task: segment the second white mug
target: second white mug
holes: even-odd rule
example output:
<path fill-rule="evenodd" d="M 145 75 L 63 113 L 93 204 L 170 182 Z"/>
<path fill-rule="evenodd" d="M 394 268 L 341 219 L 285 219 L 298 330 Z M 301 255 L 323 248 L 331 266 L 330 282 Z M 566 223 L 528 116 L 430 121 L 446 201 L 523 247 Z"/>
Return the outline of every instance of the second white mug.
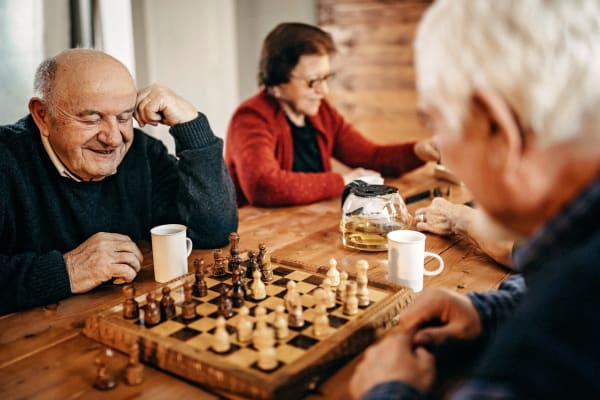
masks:
<path fill-rule="evenodd" d="M 168 224 L 155 227 L 151 229 L 152 246 L 155 281 L 162 283 L 167 282 L 188 272 L 188 264 L 187 259 L 192 250 L 192 243 L 191 239 L 186 237 L 187 226 L 178 224 Z"/>
<path fill-rule="evenodd" d="M 388 279 L 393 282 L 410 288 L 415 292 L 420 292 L 423 287 L 423 275 L 431 276 L 441 273 L 444 267 L 443 259 L 437 254 L 425 251 L 425 240 L 426 236 L 421 232 L 410 230 L 397 230 L 388 233 Z M 432 257 L 438 260 L 439 264 L 438 268 L 434 270 L 428 270 L 424 268 L 425 257 Z"/>

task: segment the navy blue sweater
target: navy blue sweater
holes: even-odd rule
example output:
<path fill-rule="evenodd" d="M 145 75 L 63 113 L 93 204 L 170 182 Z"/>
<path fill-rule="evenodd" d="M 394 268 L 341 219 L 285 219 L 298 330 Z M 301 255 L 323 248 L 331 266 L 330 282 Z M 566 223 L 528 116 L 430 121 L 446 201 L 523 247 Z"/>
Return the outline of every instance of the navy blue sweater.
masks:
<path fill-rule="evenodd" d="M 188 226 L 188 233 L 196 248 L 215 248 L 227 244 L 229 232 L 237 230 L 237 212 L 234 188 L 223 160 L 223 141 L 214 135 L 205 116 L 201 114 L 195 120 L 172 127 L 170 131 L 175 140 L 177 157 L 170 155 L 163 143 L 136 129 L 133 143 L 115 174 L 97 182 L 79 182 L 60 176 L 43 147 L 38 130 L 30 115 L 12 125 L 0 127 L 0 314 L 55 302 L 71 295 L 70 284 L 63 254 L 73 249 L 97 232 L 109 232 L 127 235 L 134 241 L 150 239 L 149 228 L 162 223 L 181 223 Z"/>

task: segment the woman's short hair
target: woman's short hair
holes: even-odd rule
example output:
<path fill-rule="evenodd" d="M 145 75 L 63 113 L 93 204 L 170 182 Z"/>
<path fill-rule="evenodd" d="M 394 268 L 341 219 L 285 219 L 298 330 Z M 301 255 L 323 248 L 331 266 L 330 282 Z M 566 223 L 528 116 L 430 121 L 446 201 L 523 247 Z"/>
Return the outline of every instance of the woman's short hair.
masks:
<path fill-rule="evenodd" d="M 281 23 L 270 32 L 264 40 L 259 63 L 258 83 L 267 87 L 289 82 L 291 72 L 298 62 L 301 56 L 314 54 L 325 55 L 333 54 L 336 50 L 331 35 L 318 27 L 302 23 Z"/>

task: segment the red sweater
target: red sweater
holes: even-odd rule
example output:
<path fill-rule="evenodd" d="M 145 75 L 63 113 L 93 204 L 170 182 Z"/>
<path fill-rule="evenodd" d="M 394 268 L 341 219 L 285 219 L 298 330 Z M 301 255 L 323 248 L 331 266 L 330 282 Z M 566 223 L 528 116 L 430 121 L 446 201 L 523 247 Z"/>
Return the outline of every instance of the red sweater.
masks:
<path fill-rule="evenodd" d="M 355 129 L 326 101 L 322 101 L 317 115 L 308 117 L 312 125 L 318 132 L 317 140 L 325 172 L 314 173 L 296 172 L 292 171 L 294 155 L 292 135 L 285 113 L 276 100 L 264 90 L 241 104 L 235 112 L 230 122 L 226 138 L 225 159 L 237 191 L 238 205 L 249 204 L 259 206 L 284 206 L 306 204 L 342 195 L 344 184 L 342 176 L 331 171 L 330 157 L 333 157 L 352 168 L 360 167 L 378 171 L 385 176 L 398 176 L 424 164 L 413 152 L 414 143 L 391 145 L 378 145 L 365 138 Z"/>

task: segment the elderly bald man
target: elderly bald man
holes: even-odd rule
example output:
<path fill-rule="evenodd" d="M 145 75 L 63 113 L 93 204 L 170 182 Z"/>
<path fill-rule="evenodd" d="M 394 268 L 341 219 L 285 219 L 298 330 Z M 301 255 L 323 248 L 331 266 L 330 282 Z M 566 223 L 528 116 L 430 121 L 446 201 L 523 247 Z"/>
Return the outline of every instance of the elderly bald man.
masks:
<path fill-rule="evenodd" d="M 223 141 L 214 135 L 205 116 L 196 110 L 193 105 L 164 86 L 154 84 L 138 92 L 131 74 L 120 61 L 102 52 L 88 49 L 70 49 L 42 62 L 36 73 L 34 85 L 35 95 L 29 102 L 29 115 L 14 124 L 0 127 L 0 314 L 47 304 L 90 290 L 104 282 L 117 277 L 129 282 L 136 276 L 144 259 L 136 241 L 148 239 L 151 227 L 164 223 L 180 223 L 188 226 L 188 233 L 196 247 L 211 248 L 226 245 L 229 232 L 237 230 L 237 213 L 234 188 L 223 160 Z M 177 157 L 170 155 L 162 142 L 133 127 L 134 117 L 140 126 L 166 124 L 175 140 Z"/>

